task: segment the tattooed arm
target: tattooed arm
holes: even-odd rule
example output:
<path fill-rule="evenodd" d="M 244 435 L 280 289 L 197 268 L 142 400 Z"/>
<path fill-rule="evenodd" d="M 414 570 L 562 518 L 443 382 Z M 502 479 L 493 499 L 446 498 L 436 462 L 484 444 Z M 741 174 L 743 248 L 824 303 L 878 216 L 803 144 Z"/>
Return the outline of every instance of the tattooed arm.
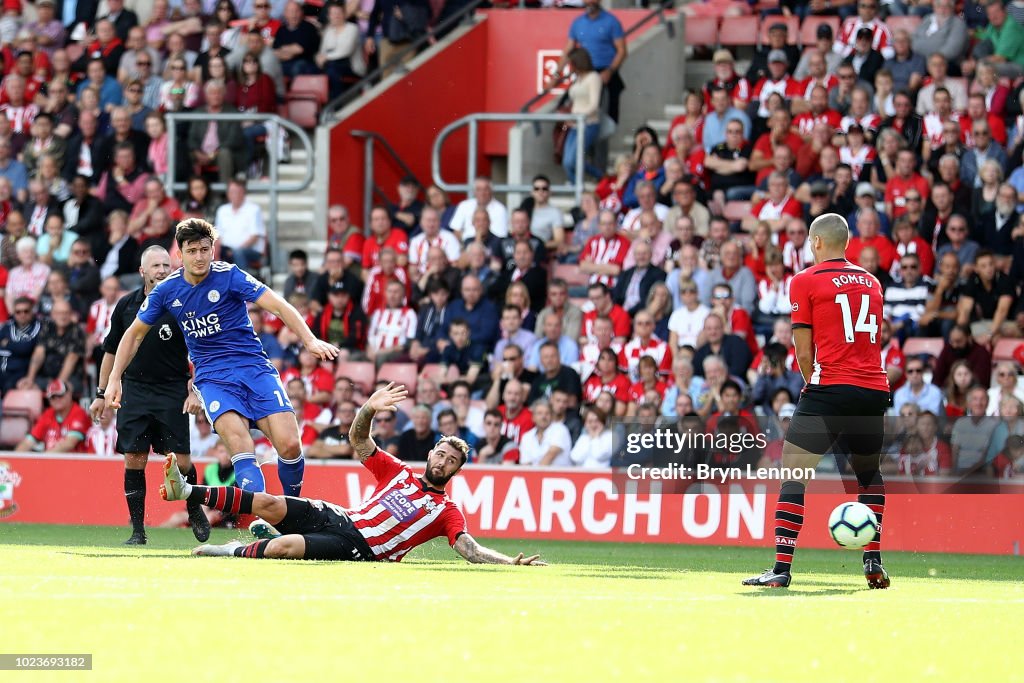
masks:
<path fill-rule="evenodd" d="M 375 392 L 366 402 L 358 412 L 350 427 L 349 438 L 355 453 L 362 463 L 377 451 L 377 445 L 371 436 L 370 432 L 373 416 L 378 412 L 397 412 L 398 406 L 408 395 L 407 389 L 402 385 L 396 386 L 391 382 L 387 386 Z"/>
<path fill-rule="evenodd" d="M 518 565 L 546 566 L 545 562 L 539 560 L 539 555 L 525 557 L 522 552 L 513 558 L 480 545 L 469 533 L 464 533 L 459 536 L 453 548 L 470 563 Z"/>

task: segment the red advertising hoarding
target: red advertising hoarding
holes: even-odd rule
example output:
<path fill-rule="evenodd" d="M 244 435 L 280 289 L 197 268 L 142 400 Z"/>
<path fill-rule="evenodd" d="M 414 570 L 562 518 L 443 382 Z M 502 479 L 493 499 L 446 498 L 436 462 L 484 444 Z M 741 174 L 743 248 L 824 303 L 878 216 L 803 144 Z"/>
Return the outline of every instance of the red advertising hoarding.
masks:
<path fill-rule="evenodd" d="M 636 491 L 634 484 L 608 472 L 469 466 L 449 484 L 449 494 L 465 513 L 471 530 L 482 537 L 719 545 L 770 545 L 775 497 L 771 483 L 703 485 L 703 493 L 686 495 Z M 123 466 L 120 460 L 97 456 L 69 455 L 1 454 L 0 459 L 0 540 L 4 522 L 116 525 L 128 524 L 123 495 Z M 989 494 L 890 493 L 887 498 L 883 547 L 891 550 L 1001 554 L 1016 554 L 1024 537 L 1024 496 L 1005 492 Z M 304 494 L 351 507 L 372 492 L 373 480 L 369 472 L 355 462 L 310 463 L 306 467 Z M 802 547 L 835 547 L 827 535 L 825 520 L 831 508 L 851 498 L 836 485 L 835 492 L 807 495 L 807 523 L 800 537 Z M 147 470 L 149 497 L 147 524 L 157 525 L 181 505 L 160 502 L 156 493 L 162 474 L 156 457 Z M 263 467 L 271 491 L 280 491 L 273 465 Z"/>

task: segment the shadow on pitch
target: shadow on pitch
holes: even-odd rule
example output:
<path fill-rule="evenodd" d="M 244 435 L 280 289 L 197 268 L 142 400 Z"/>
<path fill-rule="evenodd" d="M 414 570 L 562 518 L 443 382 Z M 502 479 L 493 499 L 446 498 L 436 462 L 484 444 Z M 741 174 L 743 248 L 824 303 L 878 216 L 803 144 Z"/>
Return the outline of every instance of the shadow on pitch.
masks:
<path fill-rule="evenodd" d="M 124 558 L 147 559 L 160 559 L 184 557 L 192 557 L 187 551 L 178 551 L 169 550 L 165 551 L 139 553 L 125 552 L 112 552 L 104 553 L 84 551 L 59 551 L 59 554 L 72 555 L 72 556 L 94 558 Z"/>
<path fill-rule="evenodd" d="M 846 588 L 834 587 L 822 589 L 818 588 L 803 590 L 796 588 L 772 588 L 757 590 L 749 592 L 737 593 L 736 595 L 743 597 L 760 599 L 765 598 L 793 596 L 812 597 L 823 597 L 838 595 L 851 595 L 869 590 L 867 587 L 859 588 Z"/>

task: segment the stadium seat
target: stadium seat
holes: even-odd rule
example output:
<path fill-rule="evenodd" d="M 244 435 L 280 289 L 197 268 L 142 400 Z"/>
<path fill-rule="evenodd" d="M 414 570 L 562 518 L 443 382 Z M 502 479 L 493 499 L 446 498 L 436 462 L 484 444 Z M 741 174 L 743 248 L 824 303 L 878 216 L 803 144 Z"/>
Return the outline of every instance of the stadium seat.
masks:
<path fill-rule="evenodd" d="M 416 401 L 412 398 L 407 398 L 398 405 L 398 410 L 407 416 L 411 418 L 412 409 L 416 406 Z"/>
<path fill-rule="evenodd" d="M 438 382 L 443 382 L 446 374 L 446 369 L 441 363 L 428 363 L 423 366 L 419 374 L 419 377 L 429 379 Z"/>
<path fill-rule="evenodd" d="M 684 40 L 686 45 L 708 45 L 713 46 L 718 44 L 718 30 L 719 20 L 715 17 L 686 17 L 684 25 Z"/>
<path fill-rule="evenodd" d="M 908 357 L 922 355 L 929 355 L 935 357 L 939 356 L 944 346 L 945 340 L 940 337 L 935 338 L 911 337 L 906 340 L 902 348 L 904 355 Z"/>
<path fill-rule="evenodd" d="M 402 363 L 394 362 L 392 363 L 383 363 L 377 371 L 377 377 L 381 380 L 385 380 L 405 385 L 411 395 L 415 395 L 418 375 L 417 365 L 414 363 Z"/>
<path fill-rule="evenodd" d="M 26 416 L 10 415 L 5 415 L 0 422 L 0 447 L 10 448 L 16 446 L 26 435 L 29 431 L 32 423 Z"/>
<path fill-rule="evenodd" d="M 734 221 L 740 221 L 744 218 L 750 215 L 752 203 L 748 201 L 730 201 L 725 204 L 724 211 L 724 217 L 731 222 Z"/>
<path fill-rule="evenodd" d="M 787 26 L 788 43 L 793 44 L 798 44 L 800 32 L 799 18 L 794 15 L 789 16 L 771 15 L 764 18 L 760 24 L 759 41 L 761 45 L 768 45 L 768 31 L 771 26 L 775 24 L 781 23 Z"/>
<path fill-rule="evenodd" d="M 312 99 L 318 102 L 321 106 L 327 103 L 328 99 L 328 77 L 325 75 L 299 75 L 294 78 L 288 91 L 288 96 L 290 100 L 292 97 L 306 99 Z"/>
<path fill-rule="evenodd" d="M 10 390 L 4 397 L 2 404 L 2 411 L 4 416 L 16 416 L 25 417 L 34 422 L 43 411 L 43 392 L 37 389 L 19 390 Z"/>
<path fill-rule="evenodd" d="M 577 286 L 585 286 L 589 281 L 589 275 L 581 271 L 578 265 L 574 264 L 559 264 L 554 265 L 552 273 L 552 278 L 559 278 L 564 280 L 570 287 Z"/>
<path fill-rule="evenodd" d="M 1018 339 L 1010 338 L 1008 339 L 1000 339 L 996 344 L 993 350 L 992 358 L 994 362 L 1011 360 L 1015 360 L 1014 353 L 1019 346 L 1024 345 L 1024 340 Z"/>
<path fill-rule="evenodd" d="M 312 129 L 317 126 L 320 109 L 320 105 L 314 99 L 289 99 L 287 102 L 288 114 L 287 118 L 304 129 Z"/>
<path fill-rule="evenodd" d="M 376 376 L 375 365 L 371 362 L 347 361 L 339 362 L 335 373 L 335 377 L 346 377 L 362 391 L 367 395 L 372 392 Z"/>
<path fill-rule="evenodd" d="M 884 21 L 892 33 L 895 33 L 897 30 L 904 29 L 912 34 L 922 20 L 919 16 L 890 16 Z"/>
<path fill-rule="evenodd" d="M 812 46 L 816 44 L 818 27 L 822 24 L 828 24 L 832 26 L 834 36 L 838 36 L 840 25 L 840 21 L 838 17 L 832 16 L 825 16 L 809 15 L 804 20 L 800 28 L 800 35 L 799 44 L 803 46 Z"/>
<path fill-rule="evenodd" d="M 755 45 L 757 41 L 759 22 L 757 16 L 724 17 L 719 32 L 719 43 L 724 46 Z"/>

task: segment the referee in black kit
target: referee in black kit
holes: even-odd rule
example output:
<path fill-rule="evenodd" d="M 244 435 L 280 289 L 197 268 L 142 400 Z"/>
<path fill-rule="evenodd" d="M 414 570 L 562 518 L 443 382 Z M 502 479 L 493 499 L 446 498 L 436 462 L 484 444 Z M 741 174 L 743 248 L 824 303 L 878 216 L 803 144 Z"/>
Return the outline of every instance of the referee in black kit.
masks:
<path fill-rule="evenodd" d="M 145 469 L 151 449 L 160 454 L 174 453 L 188 481 L 194 485 L 197 481 L 196 470 L 190 459 L 189 414 L 202 414 L 202 405 L 193 391 L 188 355 L 182 332 L 172 314 L 168 311 L 143 340 L 137 354 L 123 375 L 123 406 L 117 413 L 117 451 L 125 455 L 124 490 L 133 531 L 125 545 L 144 545 L 147 541 L 144 524 L 146 488 Z M 165 248 L 152 246 L 142 252 L 140 273 L 144 282 L 143 287 L 121 298 L 114 307 L 109 330 L 103 344 L 104 355 L 101 364 L 97 397 L 89 407 L 93 420 L 99 419 L 105 407 L 104 392 L 112 369 L 117 348 L 126 330 L 133 322 L 148 293 L 171 273 L 170 256 Z M 197 540 L 206 542 L 210 533 L 210 524 L 200 505 L 187 504 L 190 526 Z"/>

